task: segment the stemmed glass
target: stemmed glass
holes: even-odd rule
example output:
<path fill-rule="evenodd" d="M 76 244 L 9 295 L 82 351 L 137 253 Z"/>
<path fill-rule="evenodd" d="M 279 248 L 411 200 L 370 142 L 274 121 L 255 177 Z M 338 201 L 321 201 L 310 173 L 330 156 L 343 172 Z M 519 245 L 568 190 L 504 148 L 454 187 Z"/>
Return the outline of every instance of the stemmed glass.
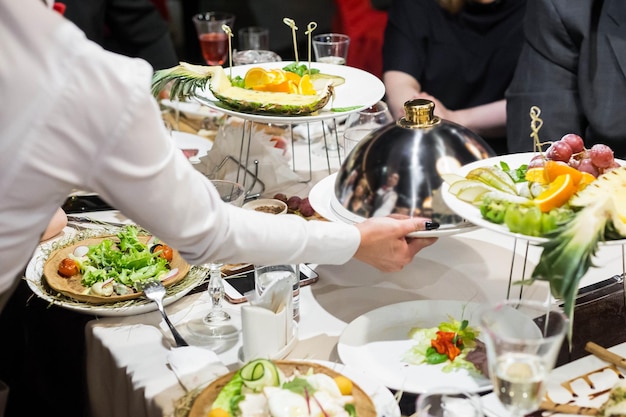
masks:
<path fill-rule="evenodd" d="M 569 321 L 562 311 L 548 304 L 530 300 L 507 300 L 480 310 L 480 318 L 481 338 L 486 346 L 490 377 L 494 386 L 493 391 L 503 406 L 509 410 L 514 417 L 519 417 L 537 410 L 545 394 L 545 378 L 553 368 L 568 328 Z"/>
<path fill-rule="evenodd" d="M 381 100 L 375 104 L 358 112 L 351 113 L 347 118 L 344 127 L 344 149 L 346 157 L 357 143 L 365 136 L 375 130 L 391 123 L 394 121 L 393 117 L 390 112 L 386 103 Z"/>
<path fill-rule="evenodd" d="M 237 334 L 239 331 L 236 327 L 223 325 L 232 317 L 222 308 L 224 294 L 224 285 L 221 271 L 222 263 L 211 262 L 205 265 L 208 268 L 210 277 L 207 290 L 211 298 L 212 306 L 210 310 L 203 318 L 195 320 L 190 320 L 187 324 L 188 330 L 195 336 L 205 339 L 222 339 L 231 337 Z M 242 185 L 233 181 L 223 180 L 211 180 L 223 201 L 241 208 L 245 197 L 245 191 Z"/>

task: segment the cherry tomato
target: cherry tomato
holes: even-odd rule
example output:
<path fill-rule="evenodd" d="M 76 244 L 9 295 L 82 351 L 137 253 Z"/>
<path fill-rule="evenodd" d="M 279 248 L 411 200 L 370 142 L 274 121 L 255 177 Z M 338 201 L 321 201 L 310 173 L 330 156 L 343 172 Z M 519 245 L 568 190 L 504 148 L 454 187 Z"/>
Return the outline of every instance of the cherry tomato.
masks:
<path fill-rule="evenodd" d="M 173 258 L 173 249 L 170 247 L 166 245 L 162 244 L 157 244 L 152 247 L 152 252 L 161 251 L 160 256 L 164 258 L 169 262 L 171 262 Z"/>
<path fill-rule="evenodd" d="M 58 269 L 58 273 L 62 276 L 66 277 L 70 277 L 79 273 L 79 269 L 78 266 L 74 260 L 70 258 L 64 258 L 60 263 Z"/>

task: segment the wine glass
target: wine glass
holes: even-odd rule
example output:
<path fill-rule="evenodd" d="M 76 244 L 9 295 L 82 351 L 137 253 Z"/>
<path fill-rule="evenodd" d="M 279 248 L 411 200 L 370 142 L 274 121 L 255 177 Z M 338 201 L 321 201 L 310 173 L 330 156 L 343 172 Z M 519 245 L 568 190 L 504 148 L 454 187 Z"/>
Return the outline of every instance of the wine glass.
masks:
<path fill-rule="evenodd" d="M 387 105 L 384 101 L 380 101 L 367 108 L 357 112 L 351 113 L 347 118 L 344 125 L 344 147 L 345 155 L 348 155 L 350 152 L 363 137 L 375 130 L 394 122 L 393 117 L 390 112 Z"/>
<path fill-rule="evenodd" d="M 481 338 L 486 346 L 490 377 L 494 386 L 493 390 L 502 405 L 509 410 L 514 417 L 520 417 L 537 409 L 545 395 L 545 378 L 553 368 L 568 328 L 569 322 L 564 313 L 549 304 L 530 300 L 507 300 L 480 310 Z"/>
<path fill-rule="evenodd" d="M 477 395 L 462 391 L 457 388 L 449 387 L 436 387 L 419 395 L 416 405 L 416 417 L 483 417 L 483 413 L 479 397 Z"/>
<path fill-rule="evenodd" d="M 233 325 L 224 325 L 231 317 L 222 307 L 224 295 L 224 285 L 221 271 L 222 263 L 211 262 L 205 265 L 209 271 L 209 281 L 207 290 L 211 298 L 212 306 L 209 312 L 202 319 L 190 320 L 187 324 L 188 330 L 195 336 L 204 339 L 214 340 L 225 339 L 235 336 L 240 330 Z M 246 194 L 242 185 L 236 182 L 225 180 L 210 180 L 218 192 L 222 201 L 240 207 L 242 206 Z"/>
<path fill-rule="evenodd" d="M 229 35 L 222 28 L 224 24 L 232 29 L 235 19 L 235 15 L 224 12 L 212 11 L 210 12 L 196 14 L 193 19 L 203 56 L 207 64 L 211 66 L 216 65 L 223 65 L 228 57 L 229 51 Z"/>

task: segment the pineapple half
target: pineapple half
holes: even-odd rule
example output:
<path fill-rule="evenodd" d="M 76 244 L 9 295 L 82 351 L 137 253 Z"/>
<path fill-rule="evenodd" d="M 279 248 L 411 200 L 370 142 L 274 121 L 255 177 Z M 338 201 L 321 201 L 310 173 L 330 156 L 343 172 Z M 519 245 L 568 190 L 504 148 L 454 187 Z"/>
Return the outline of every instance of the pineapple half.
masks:
<path fill-rule="evenodd" d="M 573 322 L 573 315 L 579 282 L 593 264 L 592 259 L 598 248 L 598 243 L 608 238 L 615 239 L 626 238 L 626 167 L 620 167 L 602 175 L 574 196 L 569 203 L 577 211 L 572 221 L 560 226 L 557 230 L 547 236 L 549 240 L 541 244 L 543 250 L 539 261 L 532 274 L 531 281 L 538 280 L 549 281 L 552 296 L 563 300 L 565 312 L 570 319 L 570 342 Z"/>
<path fill-rule="evenodd" d="M 233 86 L 223 67 L 219 66 L 202 66 L 181 62 L 177 67 L 156 71 L 152 81 L 152 93 L 156 96 L 171 82 L 170 97 L 177 98 L 182 100 L 195 95 L 195 91 L 205 89 L 208 82 L 210 90 L 217 99 L 234 110 L 243 112 L 266 113 L 280 115 L 305 115 L 313 113 L 324 107 L 334 96 L 334 89 L 331 81 L 325 83 L 316 95 L 306 95 L 277 92 L 267 92 L 251 90 Z"/>

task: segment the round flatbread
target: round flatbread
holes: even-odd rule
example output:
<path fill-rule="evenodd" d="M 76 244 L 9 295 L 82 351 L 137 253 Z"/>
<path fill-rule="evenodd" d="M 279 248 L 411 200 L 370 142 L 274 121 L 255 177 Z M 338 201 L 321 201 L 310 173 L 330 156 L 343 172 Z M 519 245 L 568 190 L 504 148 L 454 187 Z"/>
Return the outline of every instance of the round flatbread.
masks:
<path fill-rule="evenodd" d="M 69 278 L 61 276 L 58 272 L 58 268 L 61 261 L 69 256 L 78 246 L 90 246 L 99 244 L 105 239 L 118 240 L 117 236 L 112 235 L 95 238 L 91 238 L 80 241 L 70 246 L 59 249 L 55 251 L 49 256 L 44 265 L 43 274 L 48 285 L 54 290 L 66 296 L 76 300 L 93 304 L 105 304 L 134 299 L 141 297 L 143 293 L 142 292 L 120 295 L 102 296 L 88 293 L 88 288 L 81 284 L 82 274 L 77 274 Z M 182 258 L 178 252 L 174 250 L 172 260 L 170 264 L 171 269 L 178 268 L 178 273 L 162 282 L 165 287 L 170 286 L 180 281 L 186 276 L 191 266 Z M 150 240 L 151 236 L 138 236 L 141 242 L 146 243 Z"/>
<path fill-rule="evenodd" d="M 195 400 L 189 413 L 188 417 L 207 417 L 213 403 L 219 393 L 228 382 L 232 379 L 237 371 L 233 371 L 216 379 L 201 392 Z M 341 374 L 323 365 L 311 362 L 293 361 L 273 361 L 287 377 L 292 375 L 297 372 L 305 374 L 312 368 L 314 373 L 322 373 L 328 375 L 333 378 Z M 353 390 L 352 395 L 354 399 L 354 404 L 356 409 L 357 417 L 377 417 L 377 411 L 370 397 L 357 384 L 353 382 Z"/>

